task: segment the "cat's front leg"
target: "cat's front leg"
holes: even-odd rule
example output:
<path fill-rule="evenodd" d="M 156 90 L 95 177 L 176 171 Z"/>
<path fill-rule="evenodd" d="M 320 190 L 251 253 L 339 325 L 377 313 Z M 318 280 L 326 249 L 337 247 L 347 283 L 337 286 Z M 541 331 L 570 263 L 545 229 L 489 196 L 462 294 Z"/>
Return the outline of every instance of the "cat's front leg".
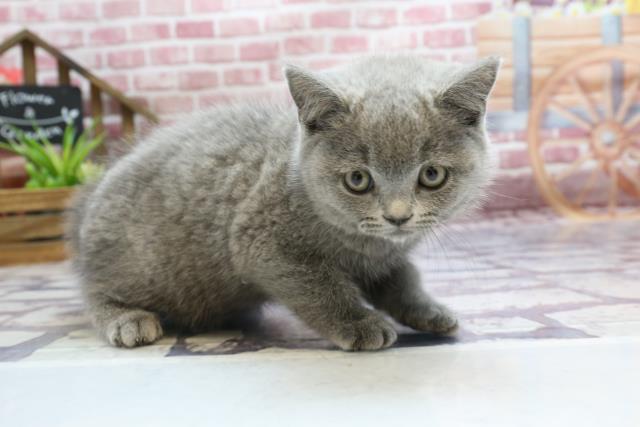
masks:
<path fill-rule="evenodd" d="M 366 286 L 371 302 L 378 308 L 387 312 L 399 322 L 416 330 L 440 334 L 450 334 L 458 328 L 458 322 L 454 314 L 445 306 L 436 301 L 423 290 L 420 284 L 420 274 L 411 263 L 407 262 L 392 270 L 388 276 Z"/>
<path fill-rule="evenodd" d="M 397 340 L 397 334 L 393 326 L 379 313 L 363 306 L 359 287 L 340 274 L 325 267 L 298 267 L 289 268 L 270 278 L 265 287 L 274 297 L 289 308 L 309 326 L 344 350 L 354 351 L 363 350 L 376 350 L 389 347 Z"/>

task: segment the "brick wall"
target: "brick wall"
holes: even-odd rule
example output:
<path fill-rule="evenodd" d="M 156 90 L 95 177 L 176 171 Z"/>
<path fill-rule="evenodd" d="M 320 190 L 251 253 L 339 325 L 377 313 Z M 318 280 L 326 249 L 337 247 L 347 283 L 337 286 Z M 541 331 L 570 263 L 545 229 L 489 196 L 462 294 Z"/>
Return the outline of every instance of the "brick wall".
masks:
<path fill-rule="evenodd" d="M 447 60 L 469 61 L 475 58 L 474 31 L 476 19 L 491 9 L 491 0 L 406 0 L 368 1 L 346 0 L 3 0 L 0 4 L 0 37 L 4 37 L 26 26 L 62 49 L 69 55 L 131 96 L 139 99 L 166 120 L 176 119 L 181 114 L 206 106 L 246 98 L 286 98 L 280 66 L 286 61 L 320 70 L 350 60 L 354 55 L 373 52 L 409 50 L 428 57 Z M 521 135 L 496 135 L 501 173 L 496 192 L 506 195 L 495 197 L 491 204 L 495 207 L 526 206 L 539 203 L 537 198 L 522 198 L 523 187 L 531 193 L 528 161 Z M 40 82 L 45 83 L 55 81 L 55 63 L 48 57 L 38 56 Z M 17 52 L 11 52 L 0 59 L 0 65 L 19 65 Z M 117 133 L 115 117 L 107 117 L 107 124 Z M 109 104 L 106 111 L 115 112 Z"/>

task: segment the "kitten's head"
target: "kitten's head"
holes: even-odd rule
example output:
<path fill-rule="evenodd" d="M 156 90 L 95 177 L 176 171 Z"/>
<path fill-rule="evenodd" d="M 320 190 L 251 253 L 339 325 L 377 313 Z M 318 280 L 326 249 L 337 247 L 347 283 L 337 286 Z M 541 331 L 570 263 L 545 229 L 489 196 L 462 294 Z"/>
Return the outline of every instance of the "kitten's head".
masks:
<path fill-rule="evenodd" d="M 369 57 L 348 67 L 330 73 L 314 74 L 296 67 L 287 67 L 285 71 L 291 93 L 298 110 L 301 132 L 294 159 L 295 172 L 322 218 L 344 230 L 399 241 L 418 236 L 436 224 L 476 205 L 489 181 L 491 167 L 484 122 L 486 101 L 495 81 L 500 60 L 490 57 L 470 66 L 440 63 L 407 56 Z"/>

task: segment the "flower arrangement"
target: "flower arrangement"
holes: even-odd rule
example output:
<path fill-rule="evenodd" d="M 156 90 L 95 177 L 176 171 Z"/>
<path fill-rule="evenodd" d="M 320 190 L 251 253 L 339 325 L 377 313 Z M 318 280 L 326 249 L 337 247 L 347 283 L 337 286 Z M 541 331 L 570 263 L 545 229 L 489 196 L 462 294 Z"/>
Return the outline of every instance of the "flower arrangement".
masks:
<path fill-rule="evenodd" d="M 495 0 L 492 16 L 505 17 L 514 15 L 523 16 L 529 16 L 560 17 L 564 16 L 577 17 L 598 14 L 610 14 L 619 15 L 627 13 L 640 13 L 640 0 L 553 0 L 549 1 L 523 0 Z"/>

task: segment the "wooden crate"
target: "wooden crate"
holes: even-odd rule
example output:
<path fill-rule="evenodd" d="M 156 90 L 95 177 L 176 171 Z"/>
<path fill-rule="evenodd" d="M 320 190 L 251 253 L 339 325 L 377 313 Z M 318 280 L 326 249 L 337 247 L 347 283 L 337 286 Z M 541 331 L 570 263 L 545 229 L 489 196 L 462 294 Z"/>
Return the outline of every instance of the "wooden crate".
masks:
<path fill-rule="evenodd" d="M 68 205 L 73 192 L 73 188 L 32 190 L 26 189 L 12 189 L 0 190 L 0 265 L 5 265 L 59 261 L 66 258 L 65 244 L 63 239 L 64 231 L 64 212 Z"/>

